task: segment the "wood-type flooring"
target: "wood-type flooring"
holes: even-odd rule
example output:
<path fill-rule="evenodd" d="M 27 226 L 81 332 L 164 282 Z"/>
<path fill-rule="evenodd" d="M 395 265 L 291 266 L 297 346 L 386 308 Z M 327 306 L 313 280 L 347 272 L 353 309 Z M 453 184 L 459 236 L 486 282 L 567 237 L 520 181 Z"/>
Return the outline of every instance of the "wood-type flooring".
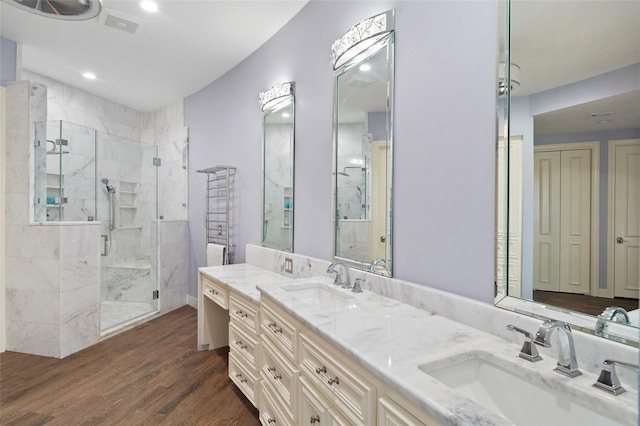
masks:
<path fill-rule="evenodd" d="M 8 352 L 0 354 L 0 425 L 250 425 L 259 425 L 258 413 L 228 377 L 228 348 L 211 351 L 197 351 L 197 327 L 196 310 L 189 306 L 185 306 L 170 313 L 62 359 L 58 359 Z"/>
<path fill-rule="evenodd" d="M 607 306 L 619 306 L 628 311 L 638 309 L 639 305 L 638 299 L 622 298 L 603 298 L 586 295 L 564 293 L 536 290 L 534 293 L 534 300 L 538 302 L 566 308 L 567 309 L 584 313 L 596 316 L 602 313 Z"/>

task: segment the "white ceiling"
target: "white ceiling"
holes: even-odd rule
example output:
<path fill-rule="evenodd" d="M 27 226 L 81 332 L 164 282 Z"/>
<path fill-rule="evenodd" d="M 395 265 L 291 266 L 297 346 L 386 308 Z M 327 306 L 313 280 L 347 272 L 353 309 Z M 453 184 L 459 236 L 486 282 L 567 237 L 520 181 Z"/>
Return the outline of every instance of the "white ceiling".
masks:
<path fill-rule="evenodd" d="M 308 0 L 229 0 L 157 0 L 159 11 L 154 13 L 143 12 L 136 0 L 102 0 L 103 10 L 100 17 L 87 21 L 67 21 L 50 19 L 27 12 L 8 4 L 9 0 L 1 0 L 0 5 L 0 35 L 21 44 L 23 68 L 85 90 L 140 111 L 152 111 L 184 98 L 201 89 L 228 71 L 257 49 L 280 29 L 306 4 Z M 135 34 L 105 26 L 103 20 L 110 11 L 141 24 Z M 90 82 L 81 76 L 86 71 L 92 71 L 99 77 Z"/>
<path fill-rule="evenodd" d="M 511 36 L 511 61 L 521 67 L 521 86 L 513 95 L 524 96 L 548 90 L 599 75 L 640 62 L 640 0 L 557 1 L 535 0 L 514 0 L 512 4 Z M 545 114 L 535 118 L 535 134 L 568 133 L 619 129 L 640 128 L 640 92 L 636 91 Z M 597 124 L 590 112 L 615 111 L 612 121 L 602 124 Z"/>

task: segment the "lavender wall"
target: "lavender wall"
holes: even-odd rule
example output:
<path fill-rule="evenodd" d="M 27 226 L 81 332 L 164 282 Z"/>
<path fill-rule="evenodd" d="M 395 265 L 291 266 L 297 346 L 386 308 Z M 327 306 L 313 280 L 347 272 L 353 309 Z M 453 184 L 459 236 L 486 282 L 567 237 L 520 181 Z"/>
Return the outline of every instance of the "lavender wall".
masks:
<path fill-rule="evenodd" d="M 16 81 L 17 50 L 17 43 L 4 37 L 0 37 L 0 85 L 4 85 L 9 82 Z"/>
<path fill-rule="evenodd" d="M 196 296 L 196 267 L 205 265 L 204 216 L 204 176 L 194 171 L 218 164 L 237 166 L 234 240 L 237 245 L 235 262 L 244 262 L 244 245 L 260 243 L 261 165 L 261 115 L 257 99 L 259 92 L 278 82 L 296 81 L 295 221 L 295 253 L 330 259 L 332 116 L 332 72 L 329 57 L 331 43 L 361 19 L 392 8 L 396 10 L 396 55 L 394 185 L 394 277 L 445 290 L 491 303 L 494 283 L 494 216 L 496 105 L 495 92 L 496 70 L 496 1 L 400 1 L 348 2 L 311 0 L 283 29 L 251 56 L 224 76 L 185 100 L 185 121 L 190 130 L 189 216 L 191 237 L 190 294 Z"/>

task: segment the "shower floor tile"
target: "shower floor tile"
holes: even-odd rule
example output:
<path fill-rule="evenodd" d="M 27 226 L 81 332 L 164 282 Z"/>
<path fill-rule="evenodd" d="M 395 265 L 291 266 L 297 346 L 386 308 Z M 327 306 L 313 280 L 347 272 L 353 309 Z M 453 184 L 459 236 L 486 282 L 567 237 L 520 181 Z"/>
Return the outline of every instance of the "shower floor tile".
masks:
<path fill-rule="evenodd" d="M 115 326 L 150 313 L 156 310 L 151 303 L 130 302 L 116 301 L 103 301 L 101 304 L 101 329 L 106 330 Z"/>

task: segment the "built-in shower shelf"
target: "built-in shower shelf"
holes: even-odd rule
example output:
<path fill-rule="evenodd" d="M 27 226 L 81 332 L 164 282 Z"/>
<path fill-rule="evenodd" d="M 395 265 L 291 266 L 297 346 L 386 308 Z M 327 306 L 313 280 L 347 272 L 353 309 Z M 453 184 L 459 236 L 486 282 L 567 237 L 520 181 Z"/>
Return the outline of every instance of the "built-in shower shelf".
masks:
<path fill-rule="evenodd" d="M 117 229 L 122 230 L 127 230 L 142 229 L 142 226 L 119 226 L 121 227 L 117 227 Z"/>
<path fill-rule="evenodd" d="M 136 191 L 132 191 L 120 190 L 120 193 L 123 194 L 137 194 L 137 192 Z"/>
<path fill-rule="evenodd" d="M 120 205 L 119 209 L 137 209 L 137 206 L 129 205 Z"/>

